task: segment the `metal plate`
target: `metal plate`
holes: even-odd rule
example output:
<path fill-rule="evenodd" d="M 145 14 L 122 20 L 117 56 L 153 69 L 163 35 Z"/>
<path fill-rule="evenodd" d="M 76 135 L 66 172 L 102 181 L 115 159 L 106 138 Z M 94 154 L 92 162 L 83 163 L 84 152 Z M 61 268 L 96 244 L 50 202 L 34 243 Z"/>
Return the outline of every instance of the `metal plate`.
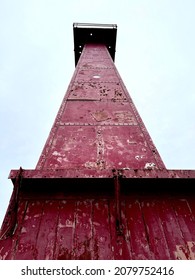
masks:
<path fill-rule="evenodd" d="M 96 131 L 93 127 L 77 126 L 60 126 L 57 131 L 49 151 L 46 156 L 46 159 L 44 164 L 44 168 L 76 168 L 83 167 L 89 162 L 96 162 L 97 158 L 96 141 Z M 86 153 L 86 146 L 88 147 L 88 151 Z"/>
<path fill-rule="evenodd" d="M 157 260 L 162 259 L 195 259 L 195 254 L 194 250 L 195 242 L 194 237 L 195 225 L 191 222 L 195 217 L 189 205 L 188 198 L 175 199 L 168 196 L 148 198 L 140 197 L 135 198 L 131 196 L 122 197 L 121 204 L 123 231 L 123 235 L 117 235 L 115 224 L 115 204 L 113 198 L 102 198 L 100 199 L 90 198 L 82 200 L 76 198 L 72 199 L 39 201 L 38 198 L 33 201 L 26 201 L 26 210 L 23 215 L 23 219 L 13 238 L 13 242 L 7 252 L 5 240 L 0 241 L 1 250 L 0 255 L 1 259 L 19 259 L 59 259 L 63 260 L 70 259 L 134 259 L 138 260 L 153 259 Z"/>
<path fill-rule="evenodd" d="M 110 100 L 115 102 L 119 101 L 127 101 L 128 97 L 128 94 L 124 91 L 122 87 L 118 82 L 108 83 L 102 82 L 98 83 L 97 81 L 93 82 L 75 82 L 70 89 L 67 94 L 67 98 L 73 100 L 84 100 L 82 101 L 89 100 Z"/>
<path fill-rule="evenodd" d="M 115 70 L 111 68 L 108 72 L 107 69 L 97 68 L 91 68 L 86 70 L 83 68 L 84 69 L 79 69 L 79 70 L 76 76 L 77 81 L 90 81 L 95 82 L 93 81 L 104 82 L 116 82 L 116 75 Z"/>
<path fill-rule="evenodd" d="M 63 113 L 61 117 L 60 124 L 67 124 L 71 123 L 71 125 L 81 123 L 89 125 L 97 125 L 101 124 L 108 125 L 108 124 L 115 125 L 120 124 L 133 125 L 137 124 L 136 120 L 130 106 L 128 102 L 119 103 L 121 102 L 109 102 L 105 100 L 105 102 L 91 101 L 86 101 L 84 102 L 79 100 L 77 101 L 69 101 L 67 102 Z"/>
<path fill-rule="evenodd" d="M 110 169 L 114 168 L 118 169 L 122 168 L 133 169 L 145 168 L 146 164 L 150 162 L 157 167 L 157 163 L 145 139 L 138 126 L 134 126 L 126 127 L 123 126 L 109 127 L 110 126 L 101 128 L 101 134 L 103 139 L 104 145 L 104 156 L 107 168 Z"/>

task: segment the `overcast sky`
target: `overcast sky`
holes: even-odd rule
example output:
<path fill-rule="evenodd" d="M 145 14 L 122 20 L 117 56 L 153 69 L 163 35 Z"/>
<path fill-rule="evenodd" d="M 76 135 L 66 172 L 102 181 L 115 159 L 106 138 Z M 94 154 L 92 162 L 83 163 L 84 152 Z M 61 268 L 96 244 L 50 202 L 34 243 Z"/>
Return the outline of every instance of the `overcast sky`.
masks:
<path fill-rule="evenodd" d="M 195 22 L 195 0 L 97 0 L 76 0 L 72 1 L 56 0 L 0 0 L 0 133 L 0 224 L 4 216 L 12 190 L 12 183 L 7 178 L 11 169 L 17 169 L 21 166 L 25 169 L 34 169 L 46 140 L 74 70 L 73 34 L 72 27 L 73 22 L 102 23 L 116 23 L 118 28 L 115 63 L 138 110 L 165 164 L 168 169 L 195 169 L 195 74 L 195 38 L 194 34 Z"/>

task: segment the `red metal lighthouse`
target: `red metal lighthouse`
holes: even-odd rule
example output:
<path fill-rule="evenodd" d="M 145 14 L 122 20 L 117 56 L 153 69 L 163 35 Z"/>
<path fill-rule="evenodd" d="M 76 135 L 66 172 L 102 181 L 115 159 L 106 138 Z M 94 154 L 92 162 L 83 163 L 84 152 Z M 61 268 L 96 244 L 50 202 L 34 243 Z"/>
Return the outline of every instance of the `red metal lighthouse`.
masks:
<path fill-rule="evenodd" d="M 0 252 L 0 259 L 159 259 L 195 259 L 195 194 L 194 189 L 195 171 L 185 170 L 167 170 L 140 117 L 114 64 L 117 26 L 112 24 L 73 24 L 76 69 L 69 86 L 35 170 L 20 169 L 11 171 L 10 175 L 14 188 L 8 209 L 1 229 Z"/>

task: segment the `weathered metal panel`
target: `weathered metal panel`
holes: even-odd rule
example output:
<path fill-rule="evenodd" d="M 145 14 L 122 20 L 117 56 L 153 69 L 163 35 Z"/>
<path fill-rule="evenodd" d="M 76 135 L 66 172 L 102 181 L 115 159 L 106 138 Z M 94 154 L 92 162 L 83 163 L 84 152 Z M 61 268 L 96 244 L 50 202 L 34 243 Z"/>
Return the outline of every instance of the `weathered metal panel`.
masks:
<path fill-rule="evenodd" d="M 79 100 L 77 101 L 68 101 L 66 105 L 65 109 L 61 118 L 60 125 L 76 124 L 87 125 L 102 125 L 100 124 L 106 125 L 110 124 L 111 125 L 137 125 L 135 117 L 128 103 L 126 102 L 121 103 L 117 102 L 112 103 L 108 101 L 101 102 L 97 101 L 90 101 L 84 102 Z"/>
<path fill-rule="evenodd" d="M 145 230 L 146 226 L 143 222 L 143 215 L 141 209 L 141 202 L 137 199 L 129 198 L 126 202 L 126 216 L 129 233 L 131 242 L 132 258 L 133 259 L 138 259 L 142 260 L 147 259 L 152 259 L 153 257 L 151 254 L 148 241 L 148 236 Z"/>
<path fill-rule="evenodd" d="M 17 245 L 18 239 L 20 235 L 21 229 L 25 215 L 26 208 L 26 204 L 27 204 L 26 200 L 22 200 L 24 201 L 20 201 L 20 202 L 17 209 L 17 224 L 18 224 L 15 228 L 14 232 L 5 238 L 4 236 L 1 236 L 0 243 L 0 259 L 4 260 L 5 259 L 9 259 L 7 260 L 14 259 L 15 259 L 17 250 Z M 2 234 L 3 226 L 3 225 L 2 224 L 1 232 Z M 5 219 L 6 221 L 6 217 L 5 215 Z M 11 239 L 10 237 L 11 235 Z"/>
<path fill-rule="evenodd" d="M 68 94 L 68 99 L 73 100 L 71 99 L 84 100 L 111 100 L 115 102 L 118 101 L 127 101 L 127 98 L 129 98 L 126 93 L 123 89 L 122 85 L 118 82 L 108 83 L 110 82 L 84 82 L 75 82 L 71 87 L 67 94 Z"/>
<path fill-rule="evenodd" d="M 181 230 L 178 224 L 178 221 L 172 208 L 171 202 L 167 200 L 163 200 L 165 201 L 162 201 L 161 206 L 159 210 L 161 219 L 164 226 L 164 230 L 166 237 L 167 243 L 169 247 L 171 258 L 182 259 L 187 259 L 191 256 L 187 253 L 188 249 L 182 236 Z"/>
<path fill-rule="evenodd" d="M 190 207 L 189 202 L 189 198 L 188 200 L 184 199 L 180 199 L 179 201 L 174 201 L 174 205 L 173 205 L 181 232 L 184 240 L 187 246 L 187 249 L 185 255 L 187 259 L 190 256 L 193 260 L 195 253 L 195 244 L 194 240 L 195 234 L 195 225 L 194 214 L 192 214 L 193 210 L 193 207 Z M 177 250 L 181 250 L 181 247 L 177 246 Z"/>
<path fill-rule="evenodd" d="M 119 234 L 116 229 L 116 204 L 113 196 L 111 195 L 106 198 L 97 198 L 95 194 L 88 194 L 87 197 L 63 198 L 61 196 L 56 200 L 40 200 L 38 196 L 36 200 L 32 200 L 25 201 L 26 210 L 19 226 L 13 236 L 1 241 L 1 250 L 0 255 L 2 259 L 109 259 L 195 259 L 195 241 L 194 234 L 195 228 L 194 221 L 195 217 L 189 204 L 190 196 L 183 195 L 175 198 L 163 193 L 146 197 L 138 192 L 136 196 L 132 192 L 121 197 L 121 204 L 122 230 Z M 13 244 L 10 251 L 10 246 L 5 246 L 13 240 Z"/>
<path fill-rule="evenodd" d="M 36 244 L 37 254 L 36 258 L 39 259 L 53 259 L 54 257 L 54 253 L 57 240 L 56 239 L 56 230 L 58 227 L 58 219 L 59 205 L 59 201 L 53 200 L 46 200 L 44 203 L 43 208 L 42 217 L 39 230 L 37 237 Z"/>
<path fill-rule="evenodd" d="M 57 133 L 57 137 L 53 139 L 52 144 L 45 157 L 43 168 L 69 168 L 108 169 L 112 170 L 114 168 L 131 168 L 135 169 L 142 168 L 146 168 L 150 166 L 153 168 L 159 167 L 158 163 L 154 157 L 154 154 L 148 146 L 142 133 L 137 126 L 127 127 L 125 129 L 121 126 L 105 126 L 101 127 L 97 126 L 82 126 L 78 125 L 67 125 L 65 130 L 63 125 L 58 127 Z M 88 148 L 88 153 L 86 153 L 86 145 Z M 104 118 L 101 115 L 95 117 Z"/>
<path fill-rule="evenodd" d="M 154 166 L 159 166 L 154 157 L 152 152 L 149 148 L 147 143 L 143 135 L 138 126 L 125 127 L 121 126 L 117 126 L 109 127 L 105 126 L 100 130 L 100 134 L 104 142 L 104 157 L 108 167 L 108 169 L 116 168 L 117 169 L 123 168 L 131 169 L 146 168 L 148 162 Z"/>
<path fill-rule="evenodd" d="M 17 235 L 16 248 L 14 256 L 15 259 L 36 259 L 37 257 L 37 236 L 39 232 L 41 219 L 42 219 L 43 213 L 42 211 L 43 203 L 39 201 L 26 201 L 24 216 L 22 223 L 20 223 L 20 231 Z"/>
<path fill-rule="evenodd" d="M 73 259 L 75 258 L 74 249 L 73 251 L 74 241 L 75 221 L 75 208 L 76 206 L 74 201 L 70 200 L 62 200 L 60 203 L 59 207 L 59 211 L 58 224 L 56 232 L 56 240 L 57 240 L 56 244 L 56 248 L 54 254 L 54 259 L 60 259 L 64 260 Z"/>
<path fill-rule="evenodd" d="M 93 254 L 95 260 L 102 259 L 107 259 L 105 260 L 113 259 L 113 253 L 111 244 L 111 240 L 110 225 L 112 221 L 111 220 L 109 208 L 109 200 L 107 199 L 102 199 L 100 200 L 95 200 L 93 206 L 93 219 L 92 221 L 93 225 L 94 241 L 93 239 L 94 246 L 94 250 Z M 100 222 L 104 219 L 105 223 Z"/>
<path fill-rule="evenodd" d="M 76 204 L 75 223 L 74 244 L 75 259 L 93 259 L 93 254 L 94 250 L 92 240 L 92 234 L 93 236 L 92 227 L 92 201 L 87 199 L 85 200 L 78 200 Z"/>
<path fill-rule="evenodd" d="M 71 84 L 67 91 L 66 97 L 63 101 L 52 130 L 36 168 L 72 168 L 79 167 L 102 169 L 106 168 L 110 169 L 115 168 L 144 168 L 149 165 L 154 167 L 163 168 L 165 167 L 133 103 L 119 75 L 106 47 L 103 45 L 89 45 L 85 46 L 72 79 Z M 109 67 L 99 67 L 99 59 L 104 60 L 104 65 Z M 88 64 L 90 60 L 93 62 L 93 67 L 87 67 L 86 60 Z M 89 154 L 86 154 L 86 145 L 89 150 Z"/>
<path fill-rule="evenodd" d="M 102 82 L 116 82 L 116 77 L 115 79 L 116 74 L 113 68 L 109 68 L 109 72 L 107 69 L 99 68 L 92 68 L 86 69 L 82 68 L 84 69 L 79 69 L 76 76 L 78 82 L 88 81 L 94 82 L 101 79 Z"/>
<path fill-rule="evenodd" d="M 161 219 L 160 218 L 158 211 L 159 206 L 161 206 L 161 201 L 149 199 L 143 202 L 142 203 L 142 211 L 144 219 L 145 227 L 147 227 L 147 231 L 146 232 L 150 249 L 151 251 L 151 258 L 154 259 L 170 259 L 170 255 L 166 239 L 166 235 L 165 235 Z"/>

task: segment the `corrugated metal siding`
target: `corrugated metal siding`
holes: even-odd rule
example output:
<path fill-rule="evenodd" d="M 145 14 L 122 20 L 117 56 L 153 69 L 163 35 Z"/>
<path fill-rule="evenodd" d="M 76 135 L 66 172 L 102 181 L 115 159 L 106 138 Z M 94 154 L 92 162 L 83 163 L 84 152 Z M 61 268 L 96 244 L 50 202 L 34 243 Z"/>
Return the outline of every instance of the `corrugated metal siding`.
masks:
<path fill-rule="evenodd" d="M 0 242 L 4 244 L 1 248 L 0 255 L 2 259 L 110 259 L 195 259 L 195 209 L 193 201 L 189 197 L 175 198 L 169 198 L 165 196 L 147 197 L 141 196 L 137 198 L 129 196 L 121 198 L 121 212 L 123 231 L 121 235 L 117 235 L 116 226 L 115 203 L 114 199 L 110 197 L 104 198 L 66 199 L 54 200 L 24 200 L 20 203 L 18 215 L 20 222 L 12 238 Z"/>

